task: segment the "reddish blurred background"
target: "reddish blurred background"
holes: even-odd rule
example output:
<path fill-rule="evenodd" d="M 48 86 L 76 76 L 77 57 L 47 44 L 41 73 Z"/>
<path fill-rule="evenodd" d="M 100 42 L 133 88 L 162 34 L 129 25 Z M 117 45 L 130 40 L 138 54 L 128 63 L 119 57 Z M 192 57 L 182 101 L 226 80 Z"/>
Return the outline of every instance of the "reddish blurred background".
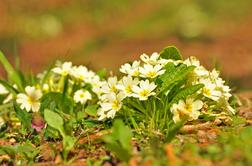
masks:
<path fill-rule="evenodd" d="M 241 1 L 235 0 L 228 1 L 224 0 L 213 1 L 191 0 L 166 1 L 164 0 L 143 0 L 139 1 L 131 0 L 110 0 L 109 2 L 104 0 L 46 0 L 42 1 L 36 0 L 0 0 L 0 49 L 11 59 L 18 55 L 20 58 L 21 69 L 26 72 L 39 72 L 51 64 L 57 59 L 62 60 L 70 60 L 77 64 L 84 64 L 96 70 L 102 68 L 107 68 L 116 72 L 118 68 L 122 63 L 138 58 L 141 53 L 151 53 L 155 51 L 159 51 L 164 47 L 168 45 L 176 45 L 185 57 L 192 55 L 198 57 L 209 68 L 216 66 L 221 69 L 225 78 L 231 81 L 231 83 L 240 89 L 252 89 L 252 0 L 246 0 Z"/>

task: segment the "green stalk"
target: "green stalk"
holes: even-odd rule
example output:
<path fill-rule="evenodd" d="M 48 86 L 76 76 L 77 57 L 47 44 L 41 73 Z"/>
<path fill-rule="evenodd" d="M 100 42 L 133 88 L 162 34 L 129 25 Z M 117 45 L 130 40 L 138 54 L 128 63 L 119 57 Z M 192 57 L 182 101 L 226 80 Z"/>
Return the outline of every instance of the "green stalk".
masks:
<path fill-rule="evenodd" d="M 19 90 L 22 90 L 23 92 L 22 80 L 19 74 L 18 73 L 9 62 L 2 52 L 0 50 L 0 61 L 4 67 L 7 73 L 8 77 L 8 79 L 14 83 L 18 86 Z"/>

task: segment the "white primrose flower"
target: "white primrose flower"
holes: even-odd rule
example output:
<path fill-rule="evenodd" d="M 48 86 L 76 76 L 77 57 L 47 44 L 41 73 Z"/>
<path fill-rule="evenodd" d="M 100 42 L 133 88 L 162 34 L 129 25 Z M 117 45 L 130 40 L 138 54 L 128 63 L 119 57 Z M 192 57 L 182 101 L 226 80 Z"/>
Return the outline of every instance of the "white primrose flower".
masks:
<path fill-rule="evenodd" d="M 147 64 L 156 65 L 160 63 L 159 61 L 159 57 L 160 55 L 156 52 L 155 52 L 150 56 L 149 56 L 146 54 L 145 53 L 140 56 L 140 59 Z"/>
<path fill-rule="evenodd" d="M 216 89 L 220 91 L 222 94 L 222 98 L 223 96 L 226 100 L 230 100 L 228 99 L 232 96 L 230 92 L 231 92 L 231 90 L 229 86 L 225 85 L 225 81 L 221 78 L 219 77 L 219 73 L 218 71 L 214 69 L 210 74 L 210 77 L 213 82 L 215 82 L 216 86 Z"/>
<path fill-rule="evenodd" d="M 208 71 L 201 65 L 200 64 L 199 60 L 192 56 L 193 57 L 190 57 L 184 61 L 184 64 L 188 66 L 195 66 L 196 68 L 195 67 L 194 72 L 197 76 L 201 77 L 205 76 L 205 77 L 209 75 L 209 71 Z"/>
<path fill-rule="evenodd" d="M 52 69 L 53 72 L 57 74 L 59 74 L 63 76 L 69 75 L 72 71 L 72 62 L 64 62 L 60 67 L 56 67 Z"/>
<path fill-rule="evenodd" d="M 85 91 L 81 89 L 82 90 L 79 90 L 74 93 L 74 97 L 73 98 L 76 103 L 78 103 L 85 104 L 87 101 L 92 99 L 92 95 L 87 91 Z"/>
<path fill-rule="evenodd" d="M 84 66 L 76 66 L 72 68 L 71 75 L 77 79 L 79 79 L 79 80 L 87 82 L 89 79 L 90 81 L 90 78 L 94 77 L 95 73 L 94 75 L 94 72 L 90 71 Z"/>
<path fill-rule="evenodd" d="M 155 95 L 156 93 L 152 91 L 158 86 L 154 84 L 156 83 L 152 82 L 150 84 L 149 80 L 144 80 L 146 81 L 141 80 L 143 81 L 140 81 L 139 86 L 133 85 L 132 89 L 134 93 L 132 96 L 139 99 L 140 100 L 147 100 L 149 96 Z"/>
<path fill-rule="evenodd" d="M 154 78 L 160 75 L 164 74 L 165 70 L 161 69 L 163 68 L 163 66 L 159 64 L 154 66 L 149 64 L 144 64 L 144 66 L 139 68 L 140 73 L 140 77 L 147 78 Z"/>
<path fill-rule="evenodd" d="M 212 83 L 211 80 L 207 79 L 201 79 L 199 82 L 205 85 L 204 86 L 202 89 L 202 94 L 206 97 L 215 101 L 218 101 L 222 95 L 222 94 L 219 90 L 215 89 L 217 88 L 216 84 Z"/>
<path fill-rule="evenodd" d="M 4 119 L 0 116 L 0 130 L 2 128 L 5 123 Z"/>
<path fill-rule="evenodd" d="M 0 95 L 5 95 L 9 93 L 9 92 L 1 83 L 0 85 Z"/>
<path fill-rule="evenodd" d="M 101 108 L 99 109 L 97 114 L 98 114 L 99 117 L 98 120 L 103 120 L 105 118 L 114 118 L 116 113 L 117 112 L 121 109 L 122 105 L 122 101 L 125 97 L 125 95 L 121 93 L 118 94 L 112 93 L 108 94 L 106 94 L 106 100 L 100 104 Z"/>
<path fill-rule="evenodd" d="M 3 100 L 3 104 L 4 104 L 8 103 L 14 99 L 14 97 L 12 93 L 9 93 L 5 99 Z M 14 83 L 13 88 L 17 89 L 17 85 L 15 84 Z"/>
<path fill-rule="evenodd" d="M 200 100 L 193 101 L 195 99 L 187 97 L 186 101 L 182 100 L 180 100 L 178 104 L 173 104 L 171 108 L 171 112 L 173 113 L 173 121 L 176 123 L 180 121 L 185 116 L 187 116 L 189 121 L 198 119 L 199 115 L 200 115 L 200 111 L 199 111 L 203 106 L 203 102 Z"/>
<path fill-rule="evenodd" d="M 135 77 L 139 76 L 140 73 L 139 72 L 140 61 L 134 61 L 132 64 L 132 65 L 128 63 L 125 64 L 121 66 L 120 70 L 119 68 L 120 72 L 121 72 L 125 74 L 127 74 Z"/>
<path fill-rule="evenodd" d="M 21 93 L 17 95 L 17 99 L 16 100 L 18 104 L 19 102 L 21 110 L 22 109 L 26 109 L 28 112 L 32 110 L 34 112 L 38 112 L 40 108 L 40 104 L 39 100 L 42 96 L 42 94 L 41 90 L 37 89 L 33 86 L 28 86 L 25 88 L 25 92 L 27 93 Z"/>
<path fill-rule="evenodd" d="M 111 93 L 111 92 L 115 93 L 119 90 L 116 88 L 116 86 L 118 82 L 118 81 L 117 77 L 109 77 L 106 83 L 101 87 L 101 91 L 104 93 Z"/>
<path fill-rule="evenodd" d="M 98 75 L 94 75 L 96 76 L 92 77 L 88 80 L 87 81 L 90 85 L 91 83 L 92 89 L 92 90 L 98 97 L 103 93 L 101 89 L 102 86 L 106 84 L 106 83 L 105 81 L 101 81 L 99 76 Z"/>
<path fill-rule="evenodd" d="M 116 87 L 124 93 L 127 97 L 131 97 L 133 94 L 132 86 L 133 88 L 133 86 L 137 86 L 139 84 L 139 80 L 138 78 L 134 78 L 134 79 L 130 76 L 126 76 L 121 79 L 123 80 L 120 80 Z"/>

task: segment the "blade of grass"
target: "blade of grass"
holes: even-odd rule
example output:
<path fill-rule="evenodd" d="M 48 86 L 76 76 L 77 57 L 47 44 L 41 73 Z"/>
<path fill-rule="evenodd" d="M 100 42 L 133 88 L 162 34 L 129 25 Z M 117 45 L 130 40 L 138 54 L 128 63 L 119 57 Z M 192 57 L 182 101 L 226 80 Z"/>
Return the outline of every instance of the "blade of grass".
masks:
<path fill-rule="evenodd" d="M 3 53 L 0 50 L 0 61 L 4 67 L 8 75 L 8 79 L 17 85 L 20 90 L 23 90 L 22 84 L 22 80 L 19 75 L 13 67 L 9 62 Z"/>

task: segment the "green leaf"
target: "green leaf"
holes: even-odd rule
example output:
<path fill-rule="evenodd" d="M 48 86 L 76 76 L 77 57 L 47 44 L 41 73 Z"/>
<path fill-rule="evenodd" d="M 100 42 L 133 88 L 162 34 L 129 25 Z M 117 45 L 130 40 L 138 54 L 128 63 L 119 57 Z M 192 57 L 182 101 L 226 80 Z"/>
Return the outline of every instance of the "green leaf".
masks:
<path fill-rule="evenodd" d="M 0 84 L 2 84 L 8 91 L 14 95 L 17 95 L 15 94 L 19 93 L 17 89 L 16 89 L 12 86 L 6 81 L 2 80 L 0 80 Z"/>
<path fill-rule="evenodd" d="M 73 107 L 74 103 L 73 103 L 72 99 L 67 96 L 63 96 L 63 94 L 61 93 L 55 92 L 51 92 L 44 95 L 41 100 L 41 105 L 40 109 L 42 113 L 46 108 L 52 110 L 58 109 L 59 110 L 67 114 L 71 114 L 73 111 Z"/>
<path fill-rule="evenodd" d="M 116 136 L 121 144 L 123 148 L 128 149 L 126 150 L 131 150 L 131 145 L 130 141 L 131 143 L 132 134 L 131 130 L 126 126 L 124 124 L 122 121 L 123 120 L 115 120 L 113 127 L 113 132 L 115 137 Z"/>
<path fill-rule="evenodd" d="M 29 128 L 31 127 L 32 115 L 29 113 L 20 109 L 20 108 L 15 102 L 14 104 L 14 109 L 17 115 L 17 116 L 21 122 L 24 126 L 24 127 Z"/>
<path fill-rule="evenodd" d="M 123 120 L 115 120 L 112 130 L 112 134 L 107 135 L 102 138 L 105 143 L 106 143 L 105 146 L 119 158 L 119 159 L 124 161 L 127 162 L 130 160 L 132 153 L 131 155 L 132 147 L 131 142 L 132 134 L 131 130 L 127 127 L 126 127 L 122 121 Z"/>
<path fill-rule="evenodd" d="M 44 117 L 49 126 L 50 126 L 58 130 L 63 136 L 65 135 L 63 127 L 64 123 L 63 118 L 57 113 L 48 109 L 45 109 L 44 113 Z"/>
<path fill-rule="evenodd" d="M 196 85 L 195 85 L 181 89 L 173 98 L 169 105 L 171 106 L 175 103 L 177 103 L 180 101 L 178 100 L 184 99 L 188 96 L 191 95 L 195 93 L 199 90 L 205 86 L 202 84 L 198 84 Z"/>
<path fill-rule="evenodd" d="M 170 63 L 164 68 L 166 68 L 166 72 L 162 75 L 161 74 L 160 78 L 162 81 L 163 82 L 159 93 L 164 91 L 172 87 L 171 85 L 174 84 L 178 83 L 187 77 L 187 75 L 195 69 L 195 66 L 191 66 L 187 67 L 188 66 L 184 65 L 183 64 L 178 67 L 175 67 L 175 65 L 171 63 Z"/>
<path fill-rule="evenodd" d="M 186 119 L 182 119 L 181 121 L 175 124 L 170 128 L 169 129 L 166 135 L 165 141 L 168 143 L 171 142 L 176 135 L 179 131 L 184 125 L 187 121 Z"/>
<path fill-rule="evenodd" d="M 107 71 L 105 68 L 100 70 L 97 72 L 97 74 L 102 80 L 106 75 L 107 73 Z"/>
<path fill-rule="evenodd" d="M 65 136 L 63 140 L 63 146 L 65 151 L 69 151 L 74 147 L 76 140 L 74 137 L 69 136 Z"/>
<path fill-rule="evenodd" d="M 0 61 L 4 67 L 6 72 L 7 72 L 9 80 L 16 84 L 20 90 L 23 90 L 22 81 L 22 80 L 19 75 L 18 73 L 9 62 L 2 52 L 0 50 Z"/>
<path fill-rule="evenodd" d="M 97 110 L 99 106 L 97 105 L 91 105 L 87 106 L 87 108 L 85 110 L 86 113 L 91 116 L 96 116 L 97 114 Z"/>
<path fill-rule="evenodd" d="M 178 49 L 174 46 L 169 46 L 165 48 L 160 52 L 160 56 L 165 59 L 181 60 L 182 60 L 181 54 L 180 53 Z"/>

